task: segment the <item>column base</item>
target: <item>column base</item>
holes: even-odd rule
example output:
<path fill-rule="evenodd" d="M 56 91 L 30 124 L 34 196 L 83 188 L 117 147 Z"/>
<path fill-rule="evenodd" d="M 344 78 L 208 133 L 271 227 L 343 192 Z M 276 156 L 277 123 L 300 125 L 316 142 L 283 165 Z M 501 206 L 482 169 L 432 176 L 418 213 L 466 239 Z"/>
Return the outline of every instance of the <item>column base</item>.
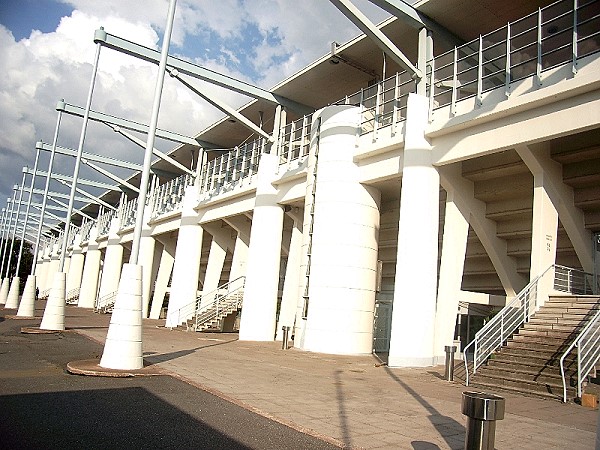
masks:
<path fill-rule="evenodd" d="M 64 324 L 65 316 L 66 277 L 66 272 L 59 272 L 54 275 L 53 282 L 45 309 L 40 329 L 47 330 L 63 331 L 65 328 Z"/>
<path fill-rule="evenodd" d="M 35 303 L 35 299 L 36 279 L 35 275 L 30 275 L 27 279 L 23 294 L 21 300 L 17 314 L 17 316 L 21 316 L 30 317 L 34 316 Z"/>
<path fill-rule="evenodd" d="M 143 365 L 142 338 L 142 265 L 124 264 L 113 311 L 108 331 L 103 354 L 99 366 L 106 369 L 129 370 L 141 369 Z"/>

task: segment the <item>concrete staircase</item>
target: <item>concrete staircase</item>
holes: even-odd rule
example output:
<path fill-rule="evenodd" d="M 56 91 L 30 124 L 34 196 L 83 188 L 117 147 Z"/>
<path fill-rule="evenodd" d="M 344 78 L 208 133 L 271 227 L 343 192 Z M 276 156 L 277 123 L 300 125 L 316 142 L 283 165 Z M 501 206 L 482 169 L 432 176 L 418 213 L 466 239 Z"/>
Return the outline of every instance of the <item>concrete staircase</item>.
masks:
<path fill-rule="evenodd" d="M 196 315 L 186 321 L 187 330 L 201 331 L 212 330 L 220 330 L 222 322 L 226 317 L 240 309 L 243 298 L 243 291 L 239 290 L 220 298 L 218 302 L 213 302 L 205 308 L 200 310 Z"/>
<path fill-rule="evenodd" d="M 478 369 L 477 373 L 471 378 L 470 385 L 488 389 L 500 389 L 545 398 L 562 399 L 563 387 L 560 369 L 560 359 L 567 348 L 600 307 L 600 296 L 570 296 L 553 296 L 537 313 L 512 336 L 500 350 L 491 355 L 486 364 Z M 576 398 L 577 356 L 577 349 L 573 349 L 565 360 L 565 366 L 567 381 L 567 398 L 572 399 Z"/>

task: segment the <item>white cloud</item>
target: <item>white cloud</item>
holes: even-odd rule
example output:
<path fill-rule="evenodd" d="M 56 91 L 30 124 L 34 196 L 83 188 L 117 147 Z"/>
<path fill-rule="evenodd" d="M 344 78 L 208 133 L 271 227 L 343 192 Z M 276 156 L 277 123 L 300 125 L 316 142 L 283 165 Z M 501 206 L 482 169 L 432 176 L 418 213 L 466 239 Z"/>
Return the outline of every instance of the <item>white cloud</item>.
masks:
<path fill-rule="evenodd" d="M 86 101 L 95 50 L 92 33 L 102 25 L 109 33 L 158 50 L 159 36 L 164 28 L 168 6 L 167 0 L 107 0 L 100 2 L 85 0 L 63 0 L 75 8 L 71 16 L 63 18 L 55 31 L 50 33 L 33 32 L 28 38 L 17 42 L 7 29 L 0 25 L 0 57 L 4 64 L 0 85 L 0 196 L 9 196 L 12 185 L 20 182 L 21 165 L 33 165 L 35 141 L 52 142 L 56 118 L 55 105 L 60 98 L 83 107 Z M 331 40 L 344 41 L 360 33 L 329 1 L 307 0 L 300 2 L 285 0 L 226 0 L 214 1 L 178 0 L 171 54 L 180 54 L 207 68 L 246 81 L 256 80 L 262 87 L 270 88 L 328 51 Z M 149 119 L 156 75 L 156 66 L 112 50 L 102 48 L 93 104 L 94 109 L 146 124 Z M 221 117 L 221 113 L 209 106 L 175 80 L 166 77 L 159 126 L 180 133 L 193 135 Z M 142 159 L 141 152 L 104 125 L 89 125 L 85 143 L 87 151 L 138 161 Z M 81 118 L 63 117 L 59 145 L 77 148 L 81 127 Z M 248 99 L 223 89 L 194 80 L 194 84 L 234 106 L 246 103 Z M 355 3 L 378 22 L 386 15 L 364 0 Z M 61 157 L 57 163 L 63 173 L 72 172 L 72 162 Z M 254 31 L 253 39 L 243 34 L 249 29 Z M 174 145 L 166 143 L 166 150 Z"/>

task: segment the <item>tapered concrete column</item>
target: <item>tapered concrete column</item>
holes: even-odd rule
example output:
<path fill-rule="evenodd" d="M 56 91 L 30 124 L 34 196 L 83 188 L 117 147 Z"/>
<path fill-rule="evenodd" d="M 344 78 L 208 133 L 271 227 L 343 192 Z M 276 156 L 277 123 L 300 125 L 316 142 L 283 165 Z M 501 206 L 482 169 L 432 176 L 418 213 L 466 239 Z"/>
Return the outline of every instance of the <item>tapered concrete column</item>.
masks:
<path fill-rule="evenodd" d="M 428 120 L 428 101 L 426 97 L 410 94 L 408 99 L 399 224 L 397 258 L 391 335 L 388 365 L 392 367 L 414 366 L 419 367 L 434 365 L 434 331 L 437 287 L 439 210 L 439 174 L 432 165 L 430 145 L 423 136 Z"/>
<path fill-rule="evenodd" d="M 217 223 L 203 224 L 203 227 L 212 237 L 208 260 L 207 267 L 204 279 L 202 305 L 210 303 L 215 299 L 207 297 L 205 299 L 204 296 L 213 292 L 219 287 L 222 272 L 226 256 L 228 250 L 233 252 L 235 241 L 231 236 L 231 229 L 221 226 Z"/>
<path fill-rule="evenodd" d="M 109 295 L 117 292 L 123 263 L 123 247 L 120 243 L 120 238 L 118 234 L 120 223 L 120 218 L 112 218 L 110 226 L 107 245 L 103 267 L 98 298 L 102 299 Z"/>
<path fill-rule="evenodd" d="M 283 209 L 277 202 L 277 189 L 271 185 L 277 174 L 278 166 L 278 156 L 273 154 L 263 154 L 261 158 L 258 172 L 256 198 L 252 222 L 245 288 L 239 335 L 240 340 L 263 341 L 273 341 L 275 336 L 275 326 L 281 254 L 281 248 L 283 224 Z"/>
<path fill-rule="evenodd" d="M 232 227 L 237 233 L 233 255 L 229 281 L 233 281 L 242 276 L 246 275 L 247 262 L 250 239 L 251 222 L 246 216 L 239 216 L 237 217 L 224 219 L 224 221 Z"/>
<path fill-rule="evenodd" d="M 291 232 L 290 247 L 286 267 L 286 271 L 279 317 L 279 321 L 276 328 L 277 340 L 282 340 L 282 327 L 286 326 L 293 328 L 295 321 L 300 281 L 300 268 L 302 244 L 303 238 L 302 234 L 304 209 L 294 208 L 287 213 L 293 220 L 293 226 Z"/>
<path fill-rule="evenodd" d="M 153 276 L 154 263 L 156 240 L 150 235 L 150 230 L 146 224 L 142 230 L 140 242 L 140 258 L 139 260 L 143 268 L 142 299 L 142 307 L 143 317 L 147 317 L 147 312 L 149 307 Z M 150 213 L 150 208 L 145 208 L 145 212 Z M 146 220 L 144 223 L 147 224 Z"/>
<path fill-rule="evenodd" d="M 96 298 L 98 291 L 98 283 L 100 271 L 101 251 L 99 250 L 97 240 L 98 230 L 96 226 L 93 226 L 90 232 L 84 264 L 79 297 L 78 306 L 85 308 L 93 308 L 95 305 Z"/>
<path fill-rule="evenodd" d="M 17 313 L 17 316 L 24 317 L 33 317 L 35 309 L 35 299 L 36 279 L 36 275 L 29 275 L 27 279 Z"/>
<path fill-rule="evenodd" d="M 36 286 L 41 292 L 44 288 L 45 284 L 45 280 L 47 273 L 47 265 L 45 259 L 47 251 L 47 246 L 45 246 L 40 249 L 38 253 L 38 257 L 36 263 L 35 273 L 36 277 Z"/>
<path fill-rule="evenodd" d="M 17 309 L 19 304 L 20 277 L 13 277 L 13 278 L 10 284 L 10 287 L 5 306 L 5 308 L 10 309 Z"/>
<path fill-rule="evenodd" d="M 5 306 L 8 296 L 10 284 L 10 281 L 8 277 L 7 277 L 2 280 L 2 283 L 0 289 L 0 304 Z"/>
<path fill-rule="evenodd" d="M 379 224 L 380 191 L 359 183 L 359 167 L 353 161 L 357 128 L 360 117 L 360 108 L 349 106 L 329 106 L 313 114 L 313 133 L 312 142 L 319 142 L 318 159 L 310 158 L 308 171 L 312 174 L 317 164 L 316 188 L 314 199 L 314 216 L 312 220 L 312 238 L 309 246 L 310 260 L 308 283 L 308 311 L 303 348 L 310 351 L 338 354 L 371 354 L 373 342 L 373 318 L 375 301 Z M 305 216 L 304 229 L 311 227 L 311 219 Z M 309 238 L 309 229 L 303 235 Z M 317 123 L 321 119 L 320 131 Z M 317 140 L 315 134 L 321 132 Z M 307 211 L 310 205 L 304 204 Z"/>
<path fill-rule="evenodd" d="M 64 271 L 66 275 L 67 273 L 67 277 L 68 279 L 68 274 L 70 270 L 71 260 L 72 255 L 68 255 L 65 257 L 63 273 Z M 67 251 L 68 253 L 68 250 Z"/>
<path fill-rule="evenodd" d="M 65 302 L 66 274 L 63 272 L 57 272 L 54 276 L 54 281 L 52 285 L 40 327 L 39 329 L 61 331 L 65 329 L 64 321 L 65 317 L 64 313 L 65 307 Z"/>
<path fill-rule="evenodd" d="M 111 316 L 110 324 L 106 339 L 103 355 L 100 361 L 100 366 L 105 368 L 134 370 L 143 368 L 142 333 L 142 266 L 127 263 L 123 265 L 121 278 L 113 312 Z"/>
<path fill-rule="evenodd" d="M 167 290 L 169 280 L 173 269 L 175 250 L 175 242 L 170 242 L 162 241 L 163 245 L 160 258 L 160 262 L 156 279 L 154 293 L 150 311 L 149 318 L 154 319 L 159 319 L 161 310 Z"/>
<path fill-rule="evenodd" d="M 469 214 L 461 205 L 453 189 L 447 191 L 440 271 L 435 320 L 435 337 L 434 346 L 435 364 L 441 364 L 445 362 L 445 354 L 444 347 L 453 345 L 456 320 L 466 253 L 469 225 L 468 220 Z"/>
<path fill-rule="evenodd" d="M 48 267 L 46 274 L 44 288 L 39 290 L 45 290 L 54 288 L 54 283 L 55 275 L 58 271 L 60 264 L 60 244 L 57 242 L 52 245 L 50 256 L 50 259 L 47 265 Z"/>
<path fill-rule="evenodd" d="M 169 308 L 167 314 L 166 327 L 174 327 L 180 325 L 180 320 L 186 320 L 179 316 L 178 311 L 181 308 L 194 302 L 197 298 L 203 234 L 204 230 L 198 223 L 198 213 L 193 209 L 198 203 L 196 186 L 188 186 L 184 196 L 181 222 L 177 242 L 170 295 Z"/>
<path fill-rule="evenodd" d="M 81 284 L 85 259 L 81 246 L 81 235 L 77 234 L 74 240 L 72 253 L 70 260 L 69 269 L 67 273 L 67 287 L 66 285 L 67 294 L 71 291 L 80 288 Z"/>

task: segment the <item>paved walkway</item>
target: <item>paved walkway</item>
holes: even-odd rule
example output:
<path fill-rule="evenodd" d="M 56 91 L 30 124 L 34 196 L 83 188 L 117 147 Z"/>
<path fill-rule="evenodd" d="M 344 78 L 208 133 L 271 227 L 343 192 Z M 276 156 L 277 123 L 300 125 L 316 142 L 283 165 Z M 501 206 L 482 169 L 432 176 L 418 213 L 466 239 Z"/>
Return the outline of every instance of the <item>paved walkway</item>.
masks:
<path fill-rule="evenodd" d="M 443 367 L 419 369 L 390 369 L 371 356 L 351 357 L 308 353 L 294 349 L 282 350 L 279 342 L 260 343 L 238 341 L 236 334 L 196 333 L 163 328 L 164 321 L 144 320 L 143 336 L 145 361 L 201 388 L 302 431 L 327 438 L 343 447 L 374 449 L 463 449 L 466 419 L 461 413 L 461 399 L 465 386 L 443 380 Z M 502 393 L 506 400 L 505 420 L 497 422 L 496 449 L 594 449 L 598 410 L 549 400 L 536 399 Z M 68 305 L 65 327 L 104 343 L 110 317 Z M 44 313 L 38 309 L 36 317 Z"/>

